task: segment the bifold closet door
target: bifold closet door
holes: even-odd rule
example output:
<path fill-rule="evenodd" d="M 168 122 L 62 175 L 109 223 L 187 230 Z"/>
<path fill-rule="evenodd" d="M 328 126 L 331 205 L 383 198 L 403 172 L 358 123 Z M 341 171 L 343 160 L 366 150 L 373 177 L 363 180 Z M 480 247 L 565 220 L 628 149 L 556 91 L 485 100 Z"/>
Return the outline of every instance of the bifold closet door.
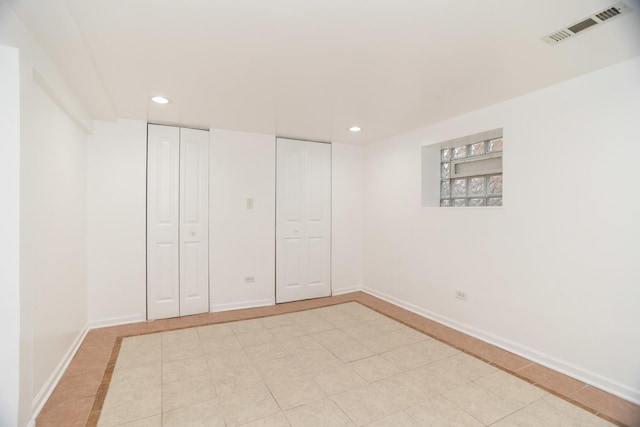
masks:
<path fill-rule="evenodd" d="M 331 145 L 327 144 L 277 138 L 276 195 L 276 302 L 281 303 L 291 301 L 330 296 L 331 292 Z"/>
<path fill-rule="evenodd" d="M 208 225 L 209 159 L 209 131 L 182 128 L 180 142 L 180 316 L 209 312 Z"/>
<path fill-rule="evenodd" d="M 208 262 L 208 143 L 209 139 L 208 132 L 160 125 L 148 125 L 147 211 L 147 317 L 151 320 L 207 312 L 209 305 Z"/>

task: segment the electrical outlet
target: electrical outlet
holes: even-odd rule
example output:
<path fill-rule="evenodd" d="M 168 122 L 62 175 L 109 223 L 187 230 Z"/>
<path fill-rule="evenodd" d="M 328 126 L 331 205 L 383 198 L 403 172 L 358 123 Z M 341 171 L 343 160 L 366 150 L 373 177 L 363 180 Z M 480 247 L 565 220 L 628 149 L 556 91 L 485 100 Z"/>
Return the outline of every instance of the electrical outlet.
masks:
<path fill-rule="evenodd" d="M 456 290 L 455 293 L 455 298 L 463 301 L 467 301 L 467 293 L 464 291 L 460 290 Z"/>
<path fill-rule="evenodd" d="M 245 283 L 254 283 L 255 281 L 255 277 L 253 276 L 245 276 Z"/>

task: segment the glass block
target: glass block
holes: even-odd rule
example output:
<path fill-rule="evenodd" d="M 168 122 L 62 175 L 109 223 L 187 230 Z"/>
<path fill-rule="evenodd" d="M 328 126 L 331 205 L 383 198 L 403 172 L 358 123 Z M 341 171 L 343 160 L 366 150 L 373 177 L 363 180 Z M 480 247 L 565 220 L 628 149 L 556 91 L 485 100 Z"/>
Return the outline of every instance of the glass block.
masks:
<path fill-rule="evenodd" d="M 446 162 L 448 163 L 442 163 L 441 166 L 441 178 L 444 179 L 449 179 L 450 177 L 450 163 Z"/>
<path fill-rule="evenodd" d="M 482 196 L 485 194 L 486 186 L 486 178 L 483 176 L 479 177 L 475 177 L 469 178 L 469 196 Z"/>
<path fill-rule="evenodd" d="M 443 162 L 447 162 L 451 160 L 451 150 L 450 148 L 446 148 L 442 150 L 441 151 L 441 159 Z"/>
<path fill-rule="evenodd" d="M 453 180 L 452 193 L 453 197 L 465 197 L 467 193 L 467 182 L 466 178 L 461 178 L 463 179 L 457 179 Z"/>
<path fill-rule="evenodd" d="M 481 141 L 483 142 L 478 142 L 470 145 L 470 151 L 469 156 L 474 156 L 481 155 L 485 154 L 485 141 Z"/>
<path fill-rule="evenodd" d="M 502 194 L 502 175 L 492 175 L 488 177 L 488 183 L 487 194 L 491 195 L 498 194 Z"/>
<path fill-rule="evenodd" d="M 484 198 L 470 198 L 468 202 L 468 206 L 484 206 Z"/>
<path fill-rule="evenodd" d="M 462 198 L 458 199 L 453 199 L 453 206 L 456 207 L 462 207 L 466 206 L 466 199 Z"/>
<path fill-rule="evenodd" d="M 451 190 L 450 181 L 442 181 L 441 184 L 441 188 L 440 197 L 443 198 L 449 198 L 451 195 Z"/>
<path fill-rule="evenodd" d="M 503 151 L 503 138 L 499 138 L 489 141 L 488 146 L 488 150 L 486 150 L 490 153 Z"/>
<path fill-rule="evenodd" d="M 441 199 L 440 202 L 440 206 L 443 207 L 447 207 L 451 206 L 451 199 Z"/>
<path fill-rule="evenodd" d="M 502 206 L 502 197 L 489 197 L 491 198 L 487 198 L 487 206 Z"/>
<path fill-rule="evenodd" d="M 467 157 L 467 146 L 466 145 L 453 148 L 453 152 L 452 157 L 453 159 L 457 159 Z"/>

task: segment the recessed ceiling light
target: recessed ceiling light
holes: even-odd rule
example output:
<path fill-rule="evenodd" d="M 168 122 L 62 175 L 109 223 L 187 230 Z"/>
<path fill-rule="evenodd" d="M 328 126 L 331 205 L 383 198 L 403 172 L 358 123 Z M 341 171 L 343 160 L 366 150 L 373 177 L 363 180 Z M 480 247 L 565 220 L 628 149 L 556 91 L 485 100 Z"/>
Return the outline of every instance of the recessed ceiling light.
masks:
<path fill-rule="evenodd" d="M 155 103 L 161 104 L 165 104 L 169 103 L 169 100 L 167 98 L 160 96 L 155 96 L 150 99 Z"/>
<path fill-rule="evenodd" d="M 353 126 L 349 128 L 349 131 L 353 132 L 357 132 L 361 131 L 361 127 L 357 126 Z"/>

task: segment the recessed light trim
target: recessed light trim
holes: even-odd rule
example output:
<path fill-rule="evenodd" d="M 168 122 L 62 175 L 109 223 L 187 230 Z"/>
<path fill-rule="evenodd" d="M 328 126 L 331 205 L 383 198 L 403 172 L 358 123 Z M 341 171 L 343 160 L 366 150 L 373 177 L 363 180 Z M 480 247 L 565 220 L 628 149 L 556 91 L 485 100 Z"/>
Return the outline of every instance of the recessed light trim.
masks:
<path fill-rule="evenodd" d="M 349 131 L 354 132 L 359 132 L 363 129 L 361 127 L 357 126 L 353 126 L 349 128 Z"/>
<path fill-rule="evenodd" d="M 169 103 L 169 99 L 166 98 L 161 96 L 155 96 L 150 99 L 155 103 L 160 104 L 165 104 Z"/>

